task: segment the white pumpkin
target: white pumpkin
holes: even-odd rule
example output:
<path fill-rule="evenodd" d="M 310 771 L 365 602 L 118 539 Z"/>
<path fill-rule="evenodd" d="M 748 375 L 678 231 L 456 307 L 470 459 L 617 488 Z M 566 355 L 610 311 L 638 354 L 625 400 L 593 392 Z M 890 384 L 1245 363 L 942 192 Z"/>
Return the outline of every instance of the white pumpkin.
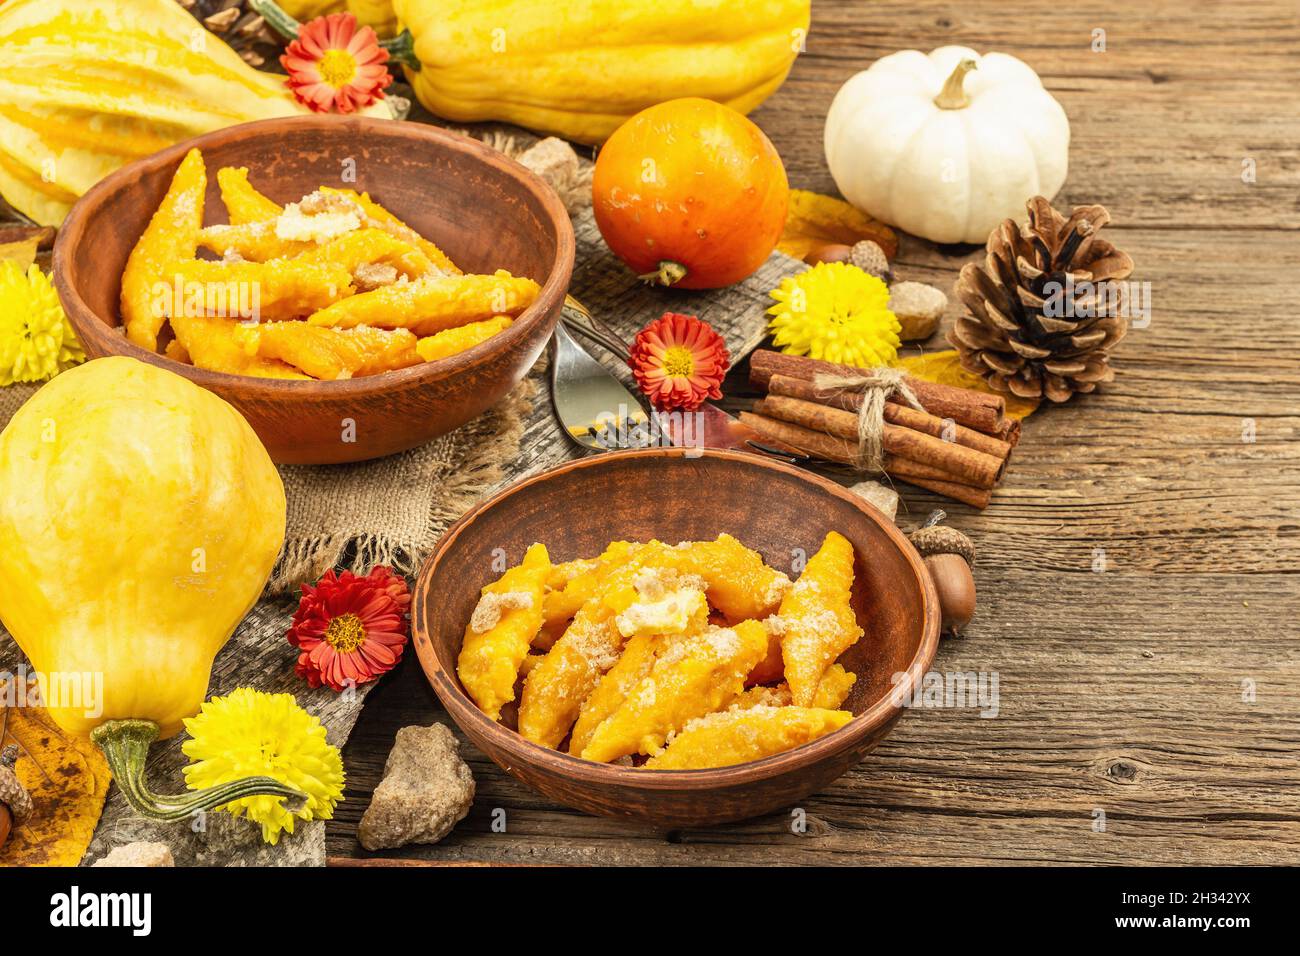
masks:
<path fill-rule="evenodd" d="M 1039 194 L 1051 200 L 1066 180 L 1070 124 L 1061 106 L 1044 88 L 1033 70 L 1014 56 L 998 53 L 979 55 L 966 47 L 948 46 L 926 54 L 912 49 L 885 56 L 843 85 L 830 108 L 825 127 L 825 151 L 831 173 L 844 198 L 871 216 L 932 241 L 982 243 L 1002 219 L 1023 219 L 1026 201 Z"/>

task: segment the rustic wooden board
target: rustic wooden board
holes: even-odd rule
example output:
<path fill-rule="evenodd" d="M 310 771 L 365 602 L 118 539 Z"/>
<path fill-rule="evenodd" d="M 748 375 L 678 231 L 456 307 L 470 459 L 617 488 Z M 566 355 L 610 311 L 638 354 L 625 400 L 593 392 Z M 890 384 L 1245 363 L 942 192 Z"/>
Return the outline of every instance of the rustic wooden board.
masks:
<path fill-rule="evenodd" d="M 1300 150 L 1294 128 L 1300 109 L 1300 18 L 1289 0 L 1246 3 L 1098 2 L 1083 10 L 1054 3 L 913 2 L 814 3 L 814 31 L 787 85 L 753 116 L 773 138 L 797 186 L 834 191 L 821 154 L 821 118 L 842 80 L 891 50 L 956 43 L 1015 53 L 1037 70 L 1073 120 L 1072 171 L 1060 202 L 1103 202 L 1116 220 L 1112 238 L 1134 256 L 1155 297 L 1152 322 L 1119 347 L 1117 382 L 1105 392 L 1031 418 L 1005 485 L 983 515 L 953 506 L 954 521 L 977 540 L 980 613 L 966 636 L 941 647 L 937 670 L 998 672 L 999 716 L 985 720 L 973 709 L 926 709 L 907 715 L 877 753 L 805 806 L 806 831 L 795 833 L 788 813 L 712 830 L 653 833 L 571 812 L 539 798 L 466 747 L 480 789 L 473 812 L 441 845 L 394 850 L 393 856 L 453 862 L 656 863 L 1300 863 L 1300 713 L 1296 567 L 1300 564 L 1300 330 L 1291 314 L 1295 265 L 1300 259 Z M 362 856 L 354 831 L 398 727 L 444 718 L 412 660 L 371 695 L 347 747 L 348 798 L 327 831 L 332 856 Z M 902 276 L 947 284 L 978 251 L 906 240 L 897 265 Z M 531 423 L 516 474 L 531 472 L 570 454 L 542 402 Z M 903 487 L 911 516 L 924 515 L 939 500 Z M 1092 30 L 1106 30 L 1107 52 L 1091 52 Z M 1258 182 L 1242 183 L 1244 159 L 1255 160 Z M 491 830 L 495 808 L 506 809 L 506 832 Z M 1245 420 L 1253 420 L 1255 441 L 1242 442 Z"/>

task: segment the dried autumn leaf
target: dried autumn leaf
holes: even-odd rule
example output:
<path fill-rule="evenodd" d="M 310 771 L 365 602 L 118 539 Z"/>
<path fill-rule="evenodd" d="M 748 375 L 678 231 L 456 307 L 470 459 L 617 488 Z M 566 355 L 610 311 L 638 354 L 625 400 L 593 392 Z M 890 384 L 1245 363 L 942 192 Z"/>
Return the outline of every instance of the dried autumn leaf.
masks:
<path fill-rule="evenodd" d="M 1023 419 L 1038 408 L 1039 402 L 1001 393 L 991 388 L 984 379 L 967 371 L 960 366 L 957 350 L 945 350 L 900 358 L 894 363 L 895 367 L 901 368 L 913 377 L 927 381 L 950 385 L 996 395 L 1005 399 L 1007 417 Z"/>
<path fill-rule="evenodd" d="M 21 752 L 14 771 L 32 798 L 32 813 L 25 823 L 15 828 L 0 852 L 0 866 L 77 866 L 90 843 L 101 814 L 111 778 L 107 763 L 101 751 L 88 740 L 66 735 L 50 718 L 44 708 L 31 702 L 37 697 L 36 682 L 30 682 L 26 688 L 12 686 L 12 681 L 0 684 L 0 722 L 4 722 L 3 744 L 17 743 Z M 9 700 L 26 701 L 24 706 L 5 707 Z"/>
<path fill-rule="evenodd" d="M 0 261 L 7 260 L 13 260 L 24 270 L 35 261 L 38 250 L 38 237 L 33 237 L 7 242 L 0 242 Z"/>
<path fill-rule="evenodd" d="M 892 261 L 897 252 L 898 238 L 891 228 L 840 199 L 810 191 L 794 189 L 790 191 L 790 202 L 784 232 L 777 246 L 778 251 L 802 260 L 815 243 L 841 243 L 850 246 L 861 240 L 875 241 Z"/>

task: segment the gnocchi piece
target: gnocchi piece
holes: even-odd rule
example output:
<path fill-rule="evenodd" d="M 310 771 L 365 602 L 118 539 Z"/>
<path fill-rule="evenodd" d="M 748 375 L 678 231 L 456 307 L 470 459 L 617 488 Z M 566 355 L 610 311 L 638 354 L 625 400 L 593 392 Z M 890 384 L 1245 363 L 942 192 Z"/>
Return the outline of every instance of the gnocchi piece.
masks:
<path fill-rule="evenodd" d="M 216 317 L 186 315 L 182 313 L 174 316 L 170 320 L 178 345 L 174 351 L 182 350 L 196 367 L 232 374 L 269 378 L 309 380 L 309 376 L 281 361 L 249 355 L 236 339 L 235 330 L 239 324 L 236 320 Z"/>
<path fill-rule="evenodd" d="M 650 673 L 631 689 L 623 703 L 597 727 L 581 755 L 585 759 L 605 763 L 633 753 L 653 754 L 663 746 L 669 735 L 685 726 L 690 720 L 715 711 L 741 694 L 745 677 L 766 652 L 768 635 L 760 621 L 745 621 L 732 628 L 711 627 L 700 635 L 676 643 L 655 661 Z"/>
<path fill-rule="evenodd" d="M 426 361 L 433 361 L 462 352 L 485 341 L 513 325 L 513 319 L 508 316 L 495 316 L 493 318 L 442 331 L 420 339 L 417 348 L 420 357 Z"/>
<path fill-rule="evenodd" d="M 784 675 L 790 687 L 794 704 L 801 707 L 811 707 L 821 679 L 833 662 L 863 635 L 850 602 L 854 573 L 854 552 L 852 544 L 838 532 L 829 532 L 820 549 L 808 562 L 803 572 L 782 601 L 779 614 Z"/>
<path fill-rule="evenodd" d="M 301 322 L 269 322 L 250 326 L 238 325 L 233 331 L 247 353 L 266 359 L 277 359 L 295 367 L 320 380 L 334 380 L 374 374 L 418 364 L 420 360 L 415 350 L 416 338 L 406 329 L 386 330 L 359 327 L 347 330 L 314 327 Z"/>
<path fill-rule="evenodd" d="M 838 663 L 832 665 L 821 678 L 814 694 L 813 708 L 837 709 L 841 706 L 858 678 Z M 760 705 L 777 706 L 787 706 L 793 704 L 789 684 L 782 683 L 775 686 L 754 686 L 747 689 L 729 709 L 741 709 Z"/>
<path fill-rule="evenodd" d="M 316 248 L 316 244 L 308 241 L 280 239 L 276 234 L 274 219 L 235 225 L 217 225 L 205 227 L 199 232 L 198 245 L 228 259 L 241 259 L 254 262 L 262 262 L 277 258 L 292 258 Z"/>
<path fill-rule="evenodd" d="M 179 165 L 167 192 L 129 256 L 121 280 L 120 307 L 127 336 L 133 343 L 156 352 L 158 334 L 170 311 L 170 300 L 160 301 L 157 288 L 163 268 L 174 260 L 191 259 L 195 254 L 202 221 L 207 177 L 202 154 L 196 149 L 191 149 Z"/>
<path fill-rule="evenodd" d="M 322 305 L 308 320 L 314 325 L 345 327 L 367 325 L 389 328 L 403 327 L 411 329 L 418 337 L 431 336 L 441 331 L 488 319 L 501 314 L 518 315 L 536 299 L 540 286 L 531 279 L 512 276 L 502 269 L 491 275 L 430 276 L 411 282 L 400 282 L 340 300 L 331 305 Z"/>
<path fill-rule="evenodd" d="M 249 183 L 247 167 L 224 167 L 218 170 L 217 178 L 223 203 L 226 207 L 229 221 L 232 225 L 254 223 L 278 217 L 282 211 L 281 206 L 258 191 Z"/>
<path fill-rule="evenodd" d="M 699 575 L 706 581 L 709 601 L 732 622 L 754 619 L 761 620 L 775 612 L 790 585 L 789 578 L 783 573 L 767 566 L 759 553 L 748 548 L 731 535 L 722 534 L 714 541 L 692 542 L 679 545 L 673 556 L 674 566 L 685 572 Z"/>
<path fill-rule="evenodd" d="M 580 756 L 598 726 L 621 706 L 630 691 L 649 674 L 659 651 L 670 638 L 653 635 L 638 635 L 628 641 L 617 663 L 601 678 L 594 691 L 583 703 L 570 737 L 569 753 Z"/>
<path fill-rule="evenodd" d="M 791 706 L 759 706 L 744 709 L 714 713 L 690 722 L 662 752 L 644 764 L 647 770 L 683 770 L 722 767 L 760 759 L 790 750 L 841 728 L 853 718 L 851 712 Z"/>
<path fill-rule="evenodd" d="M 483 588 L 480 600 L 467 627 L 457 665 L 458 676 L 472 699 L 493 720 L 499 720 L 502 706 L 514 700 L 514 689 L 521 669 L 528 655 L 532 639 L 542 620 L 542 601 L 545 583 L 551 564 L 546 548 L 540 544 L 534 544 L 528 549 L 521 564 L 508 570 L 499 580 Z"/>
<path fill-rule="evenodd" d="M 223 262 L 188 259 L 171 262 L 162 271 L 163 281 L 172 289 L 180 289 L 183 300 L 174 311 L 269 321 L 293 319 L 323 307 L 340 296 L 350 296 L 353 290 L 351 275 L 346 269 L 328 264 L 304 264 L 292 259 L 273 259 L 266 262 Z"/>
<path fill-rule="evenodd" d="M 364 228 L 312 247 L 296 256 L 298 262 L 338 265 L 353 273 L 364 264 L 382 263 L 393 266 L 399 275 L 415 279 L 428 273 L 433 267 L 427 256 L 409 243 L 378 229 Z"/>

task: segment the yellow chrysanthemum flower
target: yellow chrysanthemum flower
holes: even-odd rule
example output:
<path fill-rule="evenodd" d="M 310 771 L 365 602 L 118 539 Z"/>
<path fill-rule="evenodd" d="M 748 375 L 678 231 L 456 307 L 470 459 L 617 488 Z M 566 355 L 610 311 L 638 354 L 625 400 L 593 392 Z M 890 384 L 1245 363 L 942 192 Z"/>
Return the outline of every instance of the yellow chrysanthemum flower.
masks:
<path fill-rule="evenodd" d="M 326 742 L 326 732 L 319 720 L 298 706 L 291 694 L 270 694 L 241 687 L 230 694 L 208 700 L 198 715 L 183 722 L 192 739 L 182 744 L 182 752 L 194 761 L 183 769 L 187 785 L 194 790 L 251 776 L 266 775 L 296 788 L 308 796 L 305 806 L 295 814 L 285 809 L 282 797 L 266 796 L 245 797 L 219 808 L 260 823 L 266 843 L 277 844 L 281 831 L 294 832 L 295 819 L 330 819 L 343 790 L 344 776 L 340 750 Z"/>
<path fill-rule="evenodd" d="M 48 277 L 34 263 L 25 270 L 14 260 L 2 260 L 0 264 L 0 387 L 19 382 L 36 382 L 45 380 L 85 359 L 84 352 L 61 307 Z"/>
<path fill-rule="evenodd" d="M 889 307 L 889 289 L 882 280 L 853 265 L 838 262 L 818 264 L 798 275 L 786 278 L 770 295 L 776 304 L 768 309 L 769 325 L 776 346 L 784 352 L 842 364 L 864 367 L 887 365 L 897 357 L 900 323 Z"/>

